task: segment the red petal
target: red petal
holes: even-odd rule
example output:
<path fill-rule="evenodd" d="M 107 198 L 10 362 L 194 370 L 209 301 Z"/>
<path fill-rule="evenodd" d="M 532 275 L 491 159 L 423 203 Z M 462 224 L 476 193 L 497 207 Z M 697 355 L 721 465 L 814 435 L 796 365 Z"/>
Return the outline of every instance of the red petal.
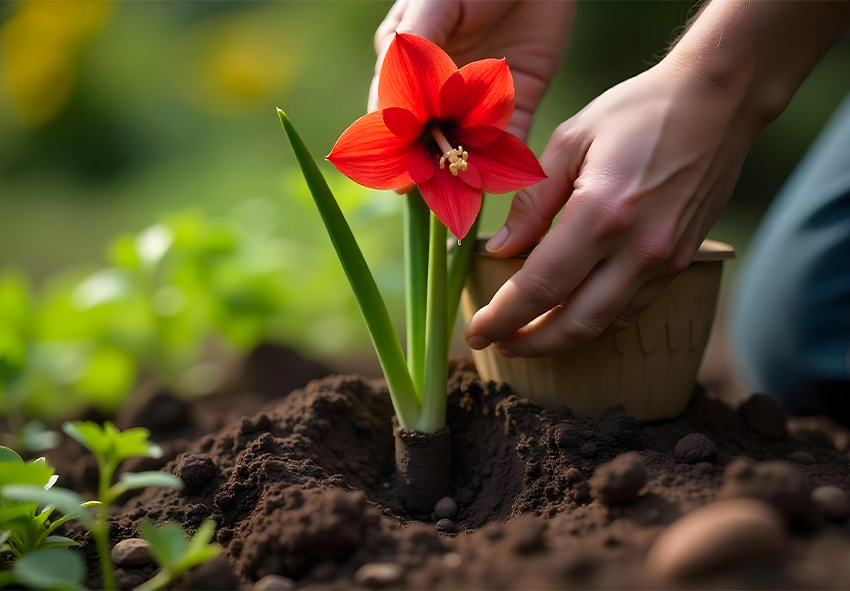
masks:
<path fill-rule="evenodd" d="M 437 116 L 438 112 L 440 90 L 447 79 L 457 71 L 457 67 L 448 55 L 438 46 L 423 38 L 413 35 L 397 34 L 388 49 L 382 65 L 378 91 L 380 108 L 399 107 L 407 109 L 417 116 L 420 121 L 426 121 Z"/>
<path fill-rule="evenodd" d="M 485 146 L 500 138 L 505 131 L 501 128 L 491 125 L 476 125 L 468 127 L 462 127 L 455 132 L 455 138 L 460 145 L 476 148 Z"/>
<path fill-rule="evenodd" d="M 508 125 L 514 110 L 515 92 L 512 76 L 505 60 L 487 59 L 473 62 L 465 66 L 447 80 L 440 91 L 440 116 L 444 119 L 453 119 L 463 126 L 482 125 L 493 125 L 503 129 Z"/>
<path fill-rule="evenodd" d="M 436 163 L 433 157 L 417 143 L 401 139 L 391 132 L 384 123 L 382 113 L 378 111 L 368 114 L 354 122 L 342 135 L 327 158 L 341 172 L 359 184 L 379 190 L 394 189 L 413 182 L 422 182 L 432 176 Z"/>
<path fill-rule="evenodd" d="M 435 214 L 459 240 L 465 237 L 480 211 L 482 199 L 482 191 L 472 187 L 450 173 L 448 169 L 437 169 L 428 181 L 419 184 L 419 189 L 426 203 Z"/>
<path fill-rule="evenodd" d="M 533 185 L 546 178 L 541 166 L 531 150 L 517 137 L 507 132 L 503 132 L 499 138 L 486 145 L 469 150 L 468 169 L 465 174 L 475 170 L 481 177 L 481 186 L 484 192 L 496 194 L 509 192 Z"/>
<path fill-rule="evenodd" d="M 423 123 L 410 111 L 406 109 L 398 107 L 389 107 L 381 111 L 384 123 L 393 134 L 402 139 L 407 140 L 412 140 L 420 136 L 423 131 Z"/>

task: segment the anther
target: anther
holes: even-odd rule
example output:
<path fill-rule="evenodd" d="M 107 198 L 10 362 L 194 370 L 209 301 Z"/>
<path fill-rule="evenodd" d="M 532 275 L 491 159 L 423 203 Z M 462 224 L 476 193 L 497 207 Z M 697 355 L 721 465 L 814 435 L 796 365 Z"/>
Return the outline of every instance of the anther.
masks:
<path fill-rule="evenodd" d="M 440 169 L 444 169 L 447 160 L 449 163 L 449 169 L 452 175 L 456 176 L 460 172 L 466 171 L 468 167 L 467 159 L 469 155 L 467 151 L 463 150 L 462 145 L 457 148 L 452 148 L 445 136 L 438 128 L 434 127 L 431 131 L 433 136 L 441 150 L 443 150 L 443 154 L 440 158 L 439 163 Z"/>

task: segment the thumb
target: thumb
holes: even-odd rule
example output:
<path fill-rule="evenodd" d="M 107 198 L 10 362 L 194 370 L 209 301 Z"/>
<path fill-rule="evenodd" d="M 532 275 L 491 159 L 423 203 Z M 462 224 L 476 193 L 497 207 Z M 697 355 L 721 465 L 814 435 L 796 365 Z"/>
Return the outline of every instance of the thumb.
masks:
<path fill-rule="evenodd" d="M 374 76 L 370 90 L 369 103 L 369 111 L 378 110 L 378 82 L 384 57 L 395 33 L 405 33 L 420 36 L 442 47 L 458 24 L 461 16 L 461 6 L 459 0 L 397 0 L 375 34 L 375 47 L 378 57 Z"/>
<path fill-rule="evenodd" d="M 569 120 L 557 128 L 540 158 L 540 163 L 548 178 L 533 186 L 520 190 L 514 197 L 505 224 L 488 242 L 486 247 L 489 252 L 500 257 L 512 256 L 530 247 L 548 231 L 554 218 L 572 194 L 573 186 L 590 145 L 590 137 L 568 126 Z"/>

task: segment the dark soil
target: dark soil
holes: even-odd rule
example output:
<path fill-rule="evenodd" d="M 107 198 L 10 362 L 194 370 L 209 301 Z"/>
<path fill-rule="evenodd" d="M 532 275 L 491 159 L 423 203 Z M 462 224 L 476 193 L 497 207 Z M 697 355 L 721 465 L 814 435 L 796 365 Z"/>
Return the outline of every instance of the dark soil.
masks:
<path fill-rule="evenodd" d="M 390 587 L 395 588 L 644 588 L 668 585 L 706 587 L 850 588 L 850 523 L 812 502 L 811 489 L 826 484 L 850 491 L 846 431 L 812 420 L 785 423 L 767 402 L 770 424 L 761 424 L 755 409 L 738 412 L 697 392 L 689 409 L 678 419 L 642 424 L 615 409 L 594 420 L 543 410 L 532 402 L 514 396 L 506 385 L 482 382 L 468 362 L 454 365 L 450 381 L 447 417 L 452 439 L 452 483 L 439 514 L 410 515 L 401 505 L 396 490 L 391 404 L 384 383 L 353 375 L 326 377 L 290 393 L 282 389 L 258 411 L 225 422 L 219 417 L 251 409 L 248 403 L 228 408 L 193 401 L 186 422 L 170 433 L 154 433 L 166 443 L 164 459 L 138 461 L 131 469 L 164 467 L 187 482 L 185 492 L 152 488 L 130 500 L 114 514 L 113 541 L 136 536 L 139 521 L 180 522 L 191 531 L 207 518 L 218 523 L 217 539 L 243 589 L 270 575 L 283 575 L 302 588 Z M 720 498 L 743 496 L 761 499 L 789 533 L 787 544 L 769 543 L 762 552 L 736 552 L 683 581 L 661 581 L 644 562 L 655 539 L 676 519 Z M 229 563 L 219 561 L 184 585 L 208 589 L 225 581 Z M 119 569 L 119 584 L 130 588 L 153 575 L 152 567 Z M 82 459 L 76 468 L 58 463 L 59 470 L 76 474 L 68 483 L 83 488 L 91 472 Z M 789 463 L 789 457 L 803 451 L 813 462 Z M 206 435 L 194 436 L 206 425 L 214 427 Z M 275 381 L 267 377 L 264 383 L 274 392 Z"/>

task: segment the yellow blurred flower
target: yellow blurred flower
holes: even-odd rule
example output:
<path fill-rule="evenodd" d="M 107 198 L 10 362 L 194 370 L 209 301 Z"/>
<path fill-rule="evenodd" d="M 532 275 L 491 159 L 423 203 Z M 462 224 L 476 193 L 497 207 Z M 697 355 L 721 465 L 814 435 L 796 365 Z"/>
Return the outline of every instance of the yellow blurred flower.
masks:
<path fill-rule="evenodd" d="M 32 126 L 41 125 L 56 116 L 68 102 L 74 89 L 77 62 L 81 47 L 104 23 L 112 6 L 111 0 L 61 0 L 57 1 L 19 0 L 16 12 L 0 29 L 0 60 L 3 86 L 10 97 L 17 114 L 23 123 Z"/>
<path fill-rule="evenodd" d="M 217 15 L 206 19 L 189 32 L 186 41 L 189 60 L 183 86 L 188 98 L 199 106 L 218 115 L 236 115 L 262 107 L 273 100 L 294 77 L 294 67 L 279 25 L 262 10 L 244 13 Z"/>

